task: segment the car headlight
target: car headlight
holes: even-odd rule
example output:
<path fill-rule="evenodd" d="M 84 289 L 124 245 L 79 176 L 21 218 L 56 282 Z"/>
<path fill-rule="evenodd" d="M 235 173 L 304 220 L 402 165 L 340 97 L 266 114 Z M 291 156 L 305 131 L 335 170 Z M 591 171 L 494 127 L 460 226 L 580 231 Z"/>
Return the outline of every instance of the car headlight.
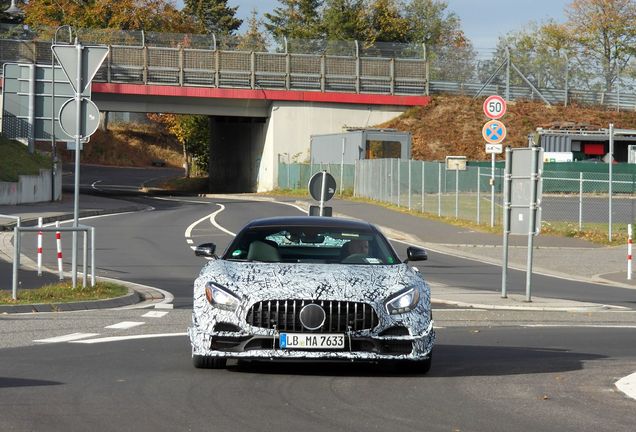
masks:
<path fill-rule="evenodd" d="M 231 311 L 236 310 L 239 304 L 239 298 L 228 289 L 214 282 L 207 282 L 205 288 L 205 292 L 206 298 L 210 304 L 221 309 Z"/>
<path fill-rule="evenodd" d="M 414 309 L 418 304 L 420 296 L 419 288 L 415 286 L 416 287 L 410 287 L 397 293 L 392 295 L 386 300 L 385 304 L 387 312 L 391 315 L 406 313 Z"/>

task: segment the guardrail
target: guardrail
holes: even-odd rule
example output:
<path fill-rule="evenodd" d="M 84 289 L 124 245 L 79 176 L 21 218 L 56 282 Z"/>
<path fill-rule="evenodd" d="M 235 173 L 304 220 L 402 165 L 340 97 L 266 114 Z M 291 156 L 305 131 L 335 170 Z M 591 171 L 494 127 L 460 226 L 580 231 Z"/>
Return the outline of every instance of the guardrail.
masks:
<path fill-rule="evenodd" d="M 369 56 L 373 51 L 347 55 L 241 51 L 237 50 L 155 46 L 110 45 L 110 54 L 94 78 L 96 82 L 254 89 L 263 89 L 403 95 L 456 94 L 475 96 L 482 88 L 481 94 L 505 94 L 505 85 L 490 84 L 483 89 L 479 81 L 460 82 L 430 80 L 429 72 L 432 60 L 424 58 L 405 58 L 381 56 Z M 563 89 L 538 87 L 539 92 L 551 103 L 558 104 L 574 101 L 583 104 L 608 106 L 621 110 L 632 110 L 636 108 L 636 93 L 593 91 L 574 89 Z M 49 42 L 33 40 L 15 40 L 1 39 L 0 44 L 0 64 L 8 62 L 31 63 L 50 65 L 52 60 Z M 510 99 L 539 99 L 528 86 L 510 86 Z"/>
<path fill-rule="evenodd" d="M 99 82 L 156 85 L 217 87 L 226 88 L 265 89 L 379 94 L 394 95 L 423 95 L 426 91 L 426 61 L 422 59 L 402 58 L 345 56 L 322 54 L 277 53 L 246 51 L 212 50 L 176 47 L 133 46 L 110 45 L 110 53 L 93 80 Z M 51 65 L 51 44 L 40 41 L 0 40 L 0 63 L 13 62 L 44 64 Z"/>
<path fill-rule="evenodd" d="M 76 227 L 27 227 L 21 226 L 21 221 L 20 217 L 8 215 L 0 215 L 0 218 L 10 218 L 16 220 L 16 225 L 13 230 L 14 234 L 14 249 L 12 269 L 12 299 L 17 300 L 18 273 L 20 265 L 21 247 L 21 234 L 25 232 L 83 232 L 84 236 L 83 243 L 83 287 L 86 287 L 86 280 L 88 276 L 87 270 L 88 260 L 87 236 L 90 232 L 90 244 L 91 252 L 90 263 L 91 271 L 90 275 L 92 287 L 95 283 L 95 228 L 90 226 L 80 225 Z"/>

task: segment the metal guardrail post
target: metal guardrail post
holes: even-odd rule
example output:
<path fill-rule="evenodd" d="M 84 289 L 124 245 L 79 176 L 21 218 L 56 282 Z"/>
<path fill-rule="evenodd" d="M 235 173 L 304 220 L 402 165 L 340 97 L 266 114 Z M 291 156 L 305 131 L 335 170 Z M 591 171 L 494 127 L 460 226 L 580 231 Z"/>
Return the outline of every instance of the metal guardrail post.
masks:
<path fill-rule="evenodd" d="M 325 74 L 326 72 L 326 61 L 325 56 L 323 53 L 320 58 L 320 84 L 321 92 L 325 92 L 326 84 L 326 78 Z"/>
<path fill-rule="evenodd" d="M 106 61 L 107 63 L 107 81 L 109 84 L 112 80 L 112 62 L 113 50 L 112 46 L 108 45 L 109 48 Z"/>
<path fill-rule="evenodd" d="M 396 59 L 392 58 L 390 59 L 389 68 L 390 90 L 390 94 L 393 95 L 395 94 L 395 60 Z"/>
<path fill-rule="evenodd" d="M 143 62 L 142 79 L 144 84 L 148 84 L 148 47 L 144 45 L 142 49 L 143 51 Z"/>
<path fill-rule="evenodd" d="M 179 79 L 179 85 L 182 86 L 184 85 L 184 48 L 183 46 L 179 44 L 178 48 L 179 50 L 178 55 Z"/>
<path fill-rule="evenodd" d="M 355 42 L 356 54 L 356 82 L 355 86 L 356 90 L 356 93 L 360 93 L 360 84 L 361 64 L 361 60 L 359 54 L 359 47 L 357 39 Z"/>
<path fill-rule="evenodd" d="M 290 55 L 287 51 L 285 54 L 285 90 L 289 90 L 291 86 L 291 60 Z"/>
<path fill-rule="evenodd" d="M 423 53 L 425 68 L 425 95 L 428 96 L 430 95 L 430 89 L 429 85 L 430 81 L 430 64 L 428 56 L 427 48 L 425 43 L 423 43 Z"/>
<path fill-rule="evenodd" d="M 256 73 L 255 68 L 256 70 L 255 52 L 251 50 L 250 57 L 250 85 L 251 89 L 255 89 L 256 85 L 256 76 L 255 78 Z"/>
<path fill-rule="evenodd" d="M 214 54 L 214 60 L 215 64 L 214 69 L 215 67 L 214 82 L 214 86 L 219 87 L 220 87 L 220 56 L 219 51 L 215 49 Z"/>

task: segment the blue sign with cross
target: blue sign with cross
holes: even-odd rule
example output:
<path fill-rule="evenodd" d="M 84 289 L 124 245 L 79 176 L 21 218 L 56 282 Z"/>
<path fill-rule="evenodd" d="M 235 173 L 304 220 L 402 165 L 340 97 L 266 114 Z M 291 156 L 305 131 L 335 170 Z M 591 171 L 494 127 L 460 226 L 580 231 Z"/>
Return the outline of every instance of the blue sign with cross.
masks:
<path fill-rule="evenodd" d="M 482 129 L 482 135 L 486 142 L 492 144 L 497 144 L 501 143 L 505 139 L 507 131 L 505 125 L 501 121 L 495 120 L 491 120 L 484 125 Z"/>

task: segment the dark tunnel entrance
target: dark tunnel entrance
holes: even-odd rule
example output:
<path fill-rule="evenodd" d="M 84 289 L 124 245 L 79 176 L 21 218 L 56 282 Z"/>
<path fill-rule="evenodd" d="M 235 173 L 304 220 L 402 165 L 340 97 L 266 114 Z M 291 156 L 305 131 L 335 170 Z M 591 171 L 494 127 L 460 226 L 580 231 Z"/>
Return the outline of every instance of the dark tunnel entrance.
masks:
<path fill-rule="evenodd" d="M 236 193 L 255 192 L 257 188 L 258 174 L 264 146 L 267 123 L 267 118 L 239 117 L 209 116 L 210 131 L 209 150 L 209 192 L 214 193 Z"/>

